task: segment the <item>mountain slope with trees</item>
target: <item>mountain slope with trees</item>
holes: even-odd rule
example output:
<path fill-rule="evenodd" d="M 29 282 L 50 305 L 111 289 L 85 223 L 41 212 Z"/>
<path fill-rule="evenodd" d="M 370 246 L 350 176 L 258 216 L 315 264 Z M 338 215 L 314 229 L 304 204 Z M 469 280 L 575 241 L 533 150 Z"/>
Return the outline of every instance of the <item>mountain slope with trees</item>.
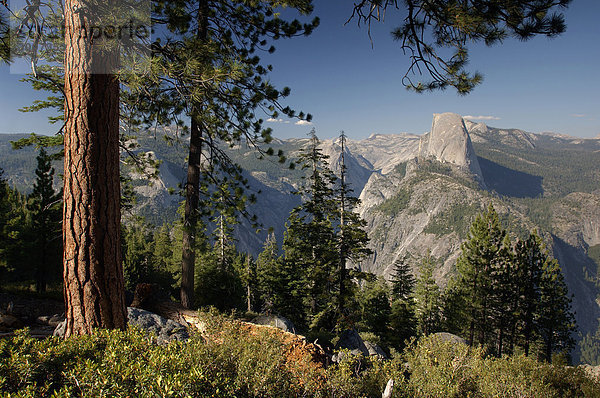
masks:
<path fill-rule="evenodd" d="M 418 266 L 428 249 L 435 260 L 434 278 L 442 287 L 455 274 L 462 241 L 467 238 L 469 227 L 479 213 L 492 203 L 509 235 L 524 239 L 536 228 L 551 253 L 560 263 L 570 292 L 574 294 L 573 306 L 582 335 L 595 333 L 600 312 L 596 299 L 598 295 L 598 248 L 600 244 L 600 199 L 598 193 L 600 140 L 543 134 L 533 134 L 513 129 L 499 129 L 464 121 L 464 130 L 455 139 L 470 139 L 482 174 L 485 186 L 465 168 L 451 162 L 441 162 L 423 151 L 429 136 L 399 135 L 375 135 L 360 141 L 348 140 L 344 151 L 350 185 L 363 202 L 357 210 L 366 221 L 366 230 L 371 240 L 368 247 L 374 252 L 361 262 L 359 268 L 391 279 L 395 261 L 405 258 L 414 276 L 418 274 Z M 257 202 L 249 207 L 249 213 L 258 215 L 264 228 L 256 234 L 248 221 L 233 225 L 238 250 L 256 256 L 261 250 L 271 227 L 278 246 L 283 242 L 286 220 L 291 210 L 299 204 L 299 198 L 290 194 L 301 186 L 304 173 L 300 168 L 286 169 L 276 162 L 259 160 L 255 152 L 242 143 L 227 150 L 233 160 L 244 168 L 251 190 L 257 197 Z M 134 188 L 139 194 L 133 211 L 147 216 L 158 225 L 174 219 L 180 198 L 177 191 L 184 182 L 184 159 L 182 154 L 159 139 L 140 138 L 141 151 L 151 151 L 157 160 L 162 161 L 160 178 L 148 185 L 143 176 L 132 174 Z M 291 139 L 270 142 L 275 151 L 282 149 L 290 160 L 297 160 L 301 149 L 307 145 L 309 139 Z M 20 155 L 0 144 L 3 159 L 8 159 L 5 176 L 20 175 L 19 180 L 31 184 L 32 178 L 21 174 L 18 164 L 10 163 Z M 342 150 L 338 140 L 324 140 L 321 149 L 333 160 L 339 159 Z M 365 185 L 361 191 L 355 185 Z"/>

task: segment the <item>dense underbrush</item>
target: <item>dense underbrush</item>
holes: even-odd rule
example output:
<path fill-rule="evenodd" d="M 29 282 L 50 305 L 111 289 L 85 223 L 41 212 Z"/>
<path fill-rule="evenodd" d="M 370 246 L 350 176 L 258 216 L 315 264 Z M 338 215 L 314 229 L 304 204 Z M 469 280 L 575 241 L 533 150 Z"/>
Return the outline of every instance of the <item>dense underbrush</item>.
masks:
<path fill-rule="evenodd" d="M 382 360 L 348 356 L 342 363 L 326 367 L 296 350 L 293 356 L 280 335 L 263 328 L 251 333 L 241 324 L 219 317 L 212 317 L 210 324 L 210 340 L 195 334 L 187 343 L 176 342 L 160 346 L 139 330 L 117 331 L 98 331 L 93 335 L 60 340 L 56 338 L 33 340 L 26 331 L 20 331 L 13 338 L 0 340 L 0 392 L 2 396 L 19 397 L 82 396 L 103 397 L 380 397 L 388 380 L 393 378 L 395 382 L 393 397 L 600 397 L 600 384 L 587 377 L 582 369 L 544 364 L 522 356 L 498 359 L 486 357 L 482 350 L 439 340 L 433 337 L 422 338 L 393 360 Z"/>

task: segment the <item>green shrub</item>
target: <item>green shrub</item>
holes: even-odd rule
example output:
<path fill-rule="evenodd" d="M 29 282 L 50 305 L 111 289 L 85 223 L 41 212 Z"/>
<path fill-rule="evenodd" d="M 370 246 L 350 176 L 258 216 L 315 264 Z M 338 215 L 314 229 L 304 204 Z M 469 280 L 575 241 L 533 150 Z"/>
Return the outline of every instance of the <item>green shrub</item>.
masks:
<path fill-rule="evenodd" d="M 595 397 L 600 396 L 599 386 L 586 377 L 582 369 L 560 366 L 555 366 L 545 363 L 541 363 L 531 358 L 520 355 L 514 357 L 498 359 L 489 359 L 480 363 L 477 371 L 479 378 L 480 391 L 483 396 L 512 397 Z"/>
<path fill-rule="evenodd" d="M 367 391 L 382 391 L 393 369 L 390 364 L 377 363 L 357 369 L 355 373 L 345 373 L 334 366 L 326 372 L 320 364 L 313 362 L 310 353 L 286 344 L 280 333 L 267 328 L 251 328 L 247 325 L 219 316 L 203 314 L 210 338 L 207 342 L 197 333 L 187 342 L 175 342 L 162 346 L 155 345 L 148 336 L 135 328 L 125 332 L 100 330 L 89 336 L 80 336 L 67 339 L 50 338 L 39 341 L 30 337 L 27 330 L 20 331 L 14 337 L 0 340 L 0 396 L 28 397 L 71 396 L 116 397 L 342 397 L 372 396 Z M 353 365 L 347 364 L 342 369 L 348 369 Z"/>
<path fill-rule="evenodd" d="M 447 342 L 434 336 L 421 338 L 414 347 L 409 347 L 406 355 L 410 370 L 409 388 L 414 397 L 464 397 L 477 396 L 477 383 L 473 369 L 482 358 L 483 353 L 481 349 L 473 349 L 466 345 Z"/>
<path fill-rule="evenodd" d="M 600 385 L 586 376 L 581 369 L 545 364 L 523 356 L 508 358 L 486 358 L 481 349 L 443 341 L 435 337 L 424 337 L 406 350 L 405 359 L 382 360 L 348 355 L 339 363 L 325 369 L 300 350 L 291 350 L 279 333 L 267 328 L 253 328 L 220 316 L 204 315 L 211 339 L 207 341 L 195 334 L 187 343 L 175 342 L 162 346 L 157 345 L 141 331 L 133 329 L 126 331 L 98 331 L 92 335 L 75 337 L 64 340 L 53 338 L 39 341 L 31 338 L 26 330 L 18 332 L 14 337 L 0 340 L 0 396 L 13 397 L 328 397 L 379 397 L 390 378 L 395 382 L 393 397 L 600 397 Z"/>
<path fill-rule="evenodd" d="M 523 355 L 501 358 L 485 357 L 483 349 L 444 341 L 435 336 L 429 336 L 421 339 L 405 352 L 411 373 L 408 383 L 408 388 L 411 396 L 418 397 L 547 397 L 600 397 L 600 384 L 587 377 L 581 369 L 542 363 Z"/>
<path fill-rule="evenodd" d="M 367 397 L 380 397 L 384 390 L 389 379 L 394 379 L 393 397 L 403 397 L 407 396 L 407 386 L 404 374 L 404 366 L 400 360 L 383 360 L 372 357 L 367 358 L 360 356 L 345 355 L 340 363 L 330 366 L 327 370 L 327 396 L 334 397 L 346 397 L 350 398 Z"/>
<path fill-rule="evenodd" d="M 55 338 L 39 341 L 34 340 L 24 331 L 13 338 L 0 341 L 0 393 L 18 396 L 57 396 L 153 397 L 180 396 L 203 397 L 276 397 L 301 395 L 304 387 L 311 386 L 306 382 L 300 382 L 292 367 L 286 366 L 283 342 L 274 335 L 265 330 L 251 336 L 237 322 L 226 322 L 215 341 L 204 342 L 198 334 L 185 343 L 174 342 L 164 346 L 154 345 L 148 337 L 138 330 L 120 331 L 99 331 L 90 336 L 75 337 L 63 341 Z M 306 372 L 300 376 L 313 380 L 318 380 L 317 368 L 313 374 Z"/>

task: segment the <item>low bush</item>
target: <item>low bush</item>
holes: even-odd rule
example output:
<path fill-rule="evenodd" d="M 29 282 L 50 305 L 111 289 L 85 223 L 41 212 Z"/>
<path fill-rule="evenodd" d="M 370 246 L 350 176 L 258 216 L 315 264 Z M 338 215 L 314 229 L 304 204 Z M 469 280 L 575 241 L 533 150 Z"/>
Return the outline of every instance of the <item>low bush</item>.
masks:
<path fill-rule="evenodd" d="M 98 331 L 92 335 L 69 338 L 63 341 L 55 338 L 39 341 L 32 339 L 26 331 L 20 332 L 13 338 L 0 341 L 0 392 L 17 397 L 47 396 L 146 397 L 278 397 L 303 395 L 305 390 L 314 388 L 323 377 L 323 369 L 316 366 L 302 368 L 302 375 L 296 371 L 308 359 L 296 358 L 292 366 L 288 366 L 283 342 L 265 329 L 251 336 L 236 323 L 224 323 L 219 335 L 213 340 L 205 341 L 197 334 L 186 343 L 174 342 L 160 347 L 139 330 L 117 331 Z"/>
<path fill-rule="evenodd" d="M 435 336 L 421 338 L 415 345 L 408 349 L 406 355 L 411 374 L 408 383 L 409 396 L 418 397 L 532 397 L 600 397 L 600 384 L 586 376 L 582 369 L 564 366 L 556 366 L 538 361 L 521 355 L 501 358 L 486 357 L 483 349 L 444 341 Z"/>
<path fill-rule="evenodd" d="M 208 334 L 212 337 L 206 341 L 199 335 L 195 335 L 187 342 L 174 342 L 162 346 L 156 345 L 151 337 L 136 329 L 125 331 L 98 331 L 92 335 L 75 337 L 64 340 L 53 338 L 38 340 L 31 338 L 26 330 L 19 332 L 13 337 L 0 340 L 0 395 L 10 397 L 297 397 L 380 397 L 389 379 L 395 382 L 393 397 L 600 397 L 600 384 L 587 377 L 581 369 L 543 364 L 522 356 L 503 358 L 485 357 L 483 350 L 440 340 L 434 337 L 425 337 L 407 348 L 404 359 L 400 356 L 391 360 L 345 355 L 341 362 L 325 368 L 302 350 L 292 349 L 281 333 L 275 333 L 267 328 L 255 328 L 218 316 L 211 316 Z"/>

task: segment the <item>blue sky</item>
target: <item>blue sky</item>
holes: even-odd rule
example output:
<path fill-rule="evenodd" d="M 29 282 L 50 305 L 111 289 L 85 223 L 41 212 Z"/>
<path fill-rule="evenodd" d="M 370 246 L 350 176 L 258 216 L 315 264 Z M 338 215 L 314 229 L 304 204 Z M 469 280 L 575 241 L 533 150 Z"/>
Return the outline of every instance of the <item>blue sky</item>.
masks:
<path fill-rule="evenodd" d="M 314 118 L 312 125 L 296 125 L 294 120 L 267 122 L 279 138 L 302 137 L 314 126 L 321 138 L 334 137 L 343 129 L 351 138 L 362 139 L 373 133 L 422 133 L 429 130 L 433 113 L 451 112 L 484 118 L 478 120 L 495 127 L 519 128 L 532 132 L 554 132 L 589 138 L 600 135 L 600 42 L 600 24 L 596 21 L 600 11 L 600 0 L 575 0 L 566 12 L 567 32 L 555 39 L 541 37 L 525 42 L 510 39 L 494 47 L 472 46 L 470 68 L 484 74 L 484 82 L 467 96 L 460 96 L 451 90 L 421 94 L 406 91 L 400 81 L 407 68 L 407 59 L 402 53 L 398 44 L 391 39 L 390 31 L 400 23 L 401 14 L 389 13 L 384 23 L 373 27 L 373 48 L 365 29 L 359 29 L 354 22 L 344 25 L 350 14 L 350 3 L 346 0 L 315 0 L 315 14 L 321 18 L 321 25 L 311 36 L 278 41 L 275 54 L 263 57 L 275 67 L 270 79 L 277 87 L 290 86 L 293 92 L 283 103 L 312 114 Z M 0 68 L 0 132 L 34 132 L 50 134 L 57 128 L 48 124 L 44 115 L 22 114 L 16 110 L 43 96 L 17 80 L 23 76 L 11 74 L 6 66 Z"/>

